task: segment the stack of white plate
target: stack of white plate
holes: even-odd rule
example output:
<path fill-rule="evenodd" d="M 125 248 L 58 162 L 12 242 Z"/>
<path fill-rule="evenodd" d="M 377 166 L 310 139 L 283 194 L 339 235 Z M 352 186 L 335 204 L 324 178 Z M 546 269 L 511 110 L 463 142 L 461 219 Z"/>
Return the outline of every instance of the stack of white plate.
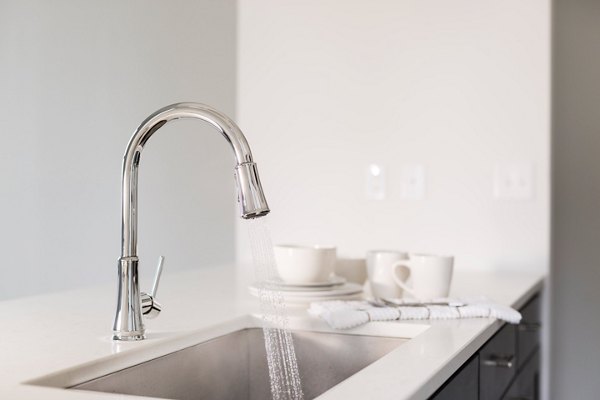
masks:
<path fill-rule="evenodd" d="M 307 303 L 315 301 L 321 301 L 339 299 L 345 300 L 358 298 L 362 294 L 363 288 L 360 284 L 346 282 L 345 278 L 334 276 L 327 281 L 304 284 L 293 284 L 280 281 L 276 282 L 267 282 L 263 285 L 256 283 L 248 287 L 252 296 L 260 297 L 260 288 L 263 287 L 269 291 L 278 291 L 282 296 L 286 303 Z"/>

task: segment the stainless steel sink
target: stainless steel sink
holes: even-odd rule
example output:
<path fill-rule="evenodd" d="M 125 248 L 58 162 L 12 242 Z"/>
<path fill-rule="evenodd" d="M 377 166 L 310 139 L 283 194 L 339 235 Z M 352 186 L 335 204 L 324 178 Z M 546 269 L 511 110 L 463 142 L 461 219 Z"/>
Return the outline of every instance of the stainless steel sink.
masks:
<path fill-rule="evenodd" d="M 262 329 L 256 328 L 247 328 L 223 335 L 212 339 L 71 387 L 70 389 L 105 392 L 182 400 L 226 399 L 237 400 L 264 400 L 270 398 L 270 387 Z M 306 331 L 294 331 L 293 336 L 305 399 L 313 399 L 369 365 L 408 340 L 403 338 L 341 334 Z"/>

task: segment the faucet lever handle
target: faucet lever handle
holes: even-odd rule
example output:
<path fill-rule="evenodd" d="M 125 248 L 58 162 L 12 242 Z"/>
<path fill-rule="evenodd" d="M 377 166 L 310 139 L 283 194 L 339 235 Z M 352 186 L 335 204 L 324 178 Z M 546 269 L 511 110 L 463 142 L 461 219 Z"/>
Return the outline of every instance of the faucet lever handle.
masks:
<path fill-rule="evenodd" d="M 160 256 L 151 292 L 150 294 L 143 292 L 142 291 L 141 296 L 142 314 L 146 317 L 151 319 L 156 317 L 162 311 L 162 306 L 155 299 L 156 295 L 162 272 L 165 256 Z"/>
<path fill-rule="evenodd" d="M 162 272 L 164 263 L 165 257 L 161 255 L 159 258 L 158 264 L 152 288 L 150 295 L 153 297 L 157 296 L 156 295 Z"/>

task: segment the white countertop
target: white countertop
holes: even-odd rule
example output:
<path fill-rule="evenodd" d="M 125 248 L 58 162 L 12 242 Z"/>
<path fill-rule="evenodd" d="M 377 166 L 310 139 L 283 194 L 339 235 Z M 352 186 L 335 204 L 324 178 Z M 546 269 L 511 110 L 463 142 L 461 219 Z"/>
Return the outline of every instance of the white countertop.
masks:
<path fill-rule="evenodd" d="M 158 300 L 163 304 L 163 311 L 157 319 L 146 321 L 148 339 L 140 342 L 111 342 L 110 337 L 116 299 L 116 285 L 107 285 L 0 302 L 0 399 L 77 399 L 82 400 L 131 398 L 121 395 L 69 390 L 24 384 L 29 381 L 86 364 L 92 373 L 97 362 L 102 359 L 104 364 L 140 362 L 155 357 L 153 349 L 183 340 L 194 332 L 225 324 L 258 311 L 258 302 L 248 294 L 244 283 L 236 281 L 235 269 L 230 267 L 212 267 L 163 276 Z M 430 324 L 429 328 L 379 360 L 322 395 L 318 399 L 426 399 L 493 335 L 501 324 L 493 319 L 464 319 L 440 321 L 417 321 L 415 325 Z M 471 296 L 484 295 L 496 302 L 519 308 L 534 293 L 540 289 L 544 278 L 542 274 L 484 273 L 457 271 L 453 281 L 451 296 Z M 325 322 L 310 319 L 302 314 L 293 319 L 326 330 Z M 382 324 L 404 324 L 408 322 L 385 322 L 367 328 L 374 332 Z"/>

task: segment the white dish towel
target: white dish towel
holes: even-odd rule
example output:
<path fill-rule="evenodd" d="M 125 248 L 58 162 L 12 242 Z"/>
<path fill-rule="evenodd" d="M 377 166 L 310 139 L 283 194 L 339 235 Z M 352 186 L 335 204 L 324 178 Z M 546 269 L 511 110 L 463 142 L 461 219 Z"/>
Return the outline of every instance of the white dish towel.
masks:
<path fill-rule="evenodd" d="M 350 301 L 334 300 L 311 303 L 308 312 L 312 316 L 322 318 L 334 329 L 349 329 L 373 321 L 409 320 L 474 318 L 496 318 L 516 325 L 521 319 L 521 314 L 513 308 L 491 302 L 482 296 L 475 298 L 465 298 L 461 299 L 453 298 L 435 299 L 439 302 L 443 301 L 451 303 L 460 304 L 460 306 L 444 306 L 436 305 L 419 307 L 415 306 L 395 306 L 377 307 L 366 301 Z"/>

